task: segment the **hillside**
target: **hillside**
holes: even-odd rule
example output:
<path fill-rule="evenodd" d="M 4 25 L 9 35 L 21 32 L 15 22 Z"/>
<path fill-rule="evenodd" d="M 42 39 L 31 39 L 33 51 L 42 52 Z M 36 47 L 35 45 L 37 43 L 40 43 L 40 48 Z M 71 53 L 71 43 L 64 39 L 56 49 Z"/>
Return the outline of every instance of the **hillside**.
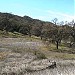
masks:
<path fill-rule="evenodd" d="M 31 35 L 32 34 L 39 36 L 41 35 L 41 30 L 44 24 L 45 25 L 54 25 L 50 22 L 46 22 L 36 19 L 34 19 L 28 16 L 21 17 L 21 16 L 16 15 L 8 13 L 1 13 L 0 11 L 0 30 L 4 30 L 12 32 L 16 32 L 14 31 L 19 32 L 26 35 L 29 34 Z"/>
<path fill-rule="evenodd" d="M 21 16 L 16 15 L 8 13 L 0 13 L 0 75 L 75 75 L 75 25 L 71 26 L 67 25 L 69 24 L 61 25 L 62 26 L 57 25 L 55 19 L 54 20 L 55 23 L 47 22 L 36 19 L 34 19 L 28 16 L 21 17 Z"/>

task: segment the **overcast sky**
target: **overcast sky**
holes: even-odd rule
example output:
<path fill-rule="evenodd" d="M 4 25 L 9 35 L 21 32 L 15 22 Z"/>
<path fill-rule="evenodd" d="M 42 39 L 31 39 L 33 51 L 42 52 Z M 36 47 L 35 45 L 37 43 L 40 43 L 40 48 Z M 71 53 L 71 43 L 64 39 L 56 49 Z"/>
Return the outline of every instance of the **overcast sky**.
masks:
<path fill-rule="evenodd" d="M 46 21 L 50 21 L 55 18 L 58 18 L 59 21 L 70 21 L 74 19 L 75 18 L 74 14 L 75 14 L 74 10 L 75 4 L 74 6 L 75 0 L 0 0 L 0 12 L 5 12 L 14 14 L 22 16 L 26 15 L 36 19 L 38 19 Z"/>

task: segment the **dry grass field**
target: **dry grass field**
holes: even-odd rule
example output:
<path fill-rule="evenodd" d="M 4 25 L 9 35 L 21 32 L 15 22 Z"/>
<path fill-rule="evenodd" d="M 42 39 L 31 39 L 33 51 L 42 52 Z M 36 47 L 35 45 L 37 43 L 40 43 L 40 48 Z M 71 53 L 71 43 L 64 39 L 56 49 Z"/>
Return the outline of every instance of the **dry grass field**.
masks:
<path fill-rule="evenodd" d="M 34 36 L 31 38 L 27 37 L 19 38 L 0 38 L 0 75 L 75 75 L 75 54 L 61 53 L 54 51 L 48 49 L 51 47 L 47 47 L 38 37 L 34 37 Z M 56 62 L 56 67 L 52 68 L 46 68 L 47 66 L 52 65 L 52 62 Z"/>

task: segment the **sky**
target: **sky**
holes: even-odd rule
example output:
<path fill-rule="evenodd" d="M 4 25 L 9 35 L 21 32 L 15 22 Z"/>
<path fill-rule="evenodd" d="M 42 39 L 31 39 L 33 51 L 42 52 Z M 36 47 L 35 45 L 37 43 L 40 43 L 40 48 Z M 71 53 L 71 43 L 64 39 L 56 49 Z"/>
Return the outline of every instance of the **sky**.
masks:
<path fill-rule="evenodd" d="M 21 16 L 26 16 L 24 15 L 28 16 L 32 17 L 32 18 L 41 20 L 46 21 L 50 21 L 54 19 L 55 18 L 57 18 L 59 22 L 62 21 L 68 21 L 68 22 L 72 21 L 75 17 L 75 15 L 73 14 L 75 14 L 74 10 L 75 4 L 74 5 L 75 1 L 75 0 L 0 0 L 0 12 L 5 12 L 10 13 Z"/>

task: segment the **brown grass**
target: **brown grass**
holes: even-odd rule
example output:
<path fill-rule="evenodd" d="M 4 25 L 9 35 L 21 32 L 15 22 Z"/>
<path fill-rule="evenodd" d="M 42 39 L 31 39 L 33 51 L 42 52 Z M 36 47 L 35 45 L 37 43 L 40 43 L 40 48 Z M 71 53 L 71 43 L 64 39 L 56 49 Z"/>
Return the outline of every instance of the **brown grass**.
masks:
<path fill-rule="evenodd" d="M 8 54 L 8 52 L 0 52 L 0 60 L 4 60 Z"/>

